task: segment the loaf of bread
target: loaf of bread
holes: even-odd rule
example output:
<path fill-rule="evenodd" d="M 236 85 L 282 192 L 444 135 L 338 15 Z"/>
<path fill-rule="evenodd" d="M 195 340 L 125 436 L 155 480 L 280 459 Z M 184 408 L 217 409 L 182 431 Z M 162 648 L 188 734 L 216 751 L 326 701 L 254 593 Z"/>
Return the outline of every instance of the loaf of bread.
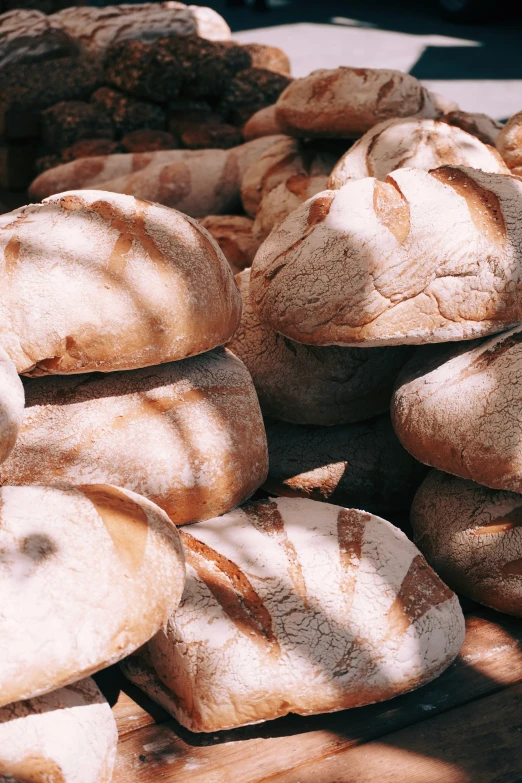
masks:
<path fill-rule="evenodd" d="M 124 664 L 126 673 L 191 731 L 215 731 L 272 719 L 288 713 L 309 714 L 335 711 L 388 699 L 432 680 L 455 659 L 464 638 L 464 619 L 456 596 L 444 585 L 405 535 L 385 520 L 364 512 L 298 499 L 280 499 L 248 504 L 225 516 L 192 526 L 182 533 L 187 560 L 187 583 L 180 608 L 146 648 L 145 661 L 156 671 L 149 677 L 134 678 L 132 658 Z"/>
<path fill-rule="evenodd" d="M 0 68 L 10 65 L 16 65 L 78 54 L 78 44 L 59 21 L 53 17 L 49 17 L 36 9 L 26 8 L 16 8 L 0 15 Z"/>
<path fill-rule="evenodd" d="M 496 141 L 497 148 L 509 168 L 517 175 L 522 175 L 522 110 L 511 117 L 499 134 Z"/>
<path fill-rule="evenodd" d="M 245 141 L 251 140 L 265 136 L 275 135 L 284 133 L 277 121 L 275 107 L 275 103 L 258 111 L 246 122 L 243 128 L 243 134 Z"/>
<path fill-rule="evenodd" d="M 236 215 L 210 215 L 199 220 L 200 224 L 207 230 L 218 244 L 229 263 L 234 274 L 241 272 L 246 267 L 250 267 L 260 243 L 253 236 L 253 221 L 247 217 Z"/>
<path fill-rule="evenodd" d="M 4 461 L 9 455 L 13 448 L 21 426 L 25 401 L 24 388 L 13 363 L 4 350 L 0 347 L 0 462 Z"/>
<path fill-rule="evenodd" d="M 236 278 L 242 294 L 243 306 L 241 324 L 228 346 L 245 364 L 252 377 L 263 413 L 274 418 L 302 424 L 334 425 L 366 419 L 388 410 L 393 386 L 401 368 L 415 349 L 407 346 L 366 349 L 329 346 L 316 348 L 289 340 L 260 322 L 249 296 L 250 270 L 246 269 Z"/>
<path fill-rule="evenodd" d="M 471 113 L 459 110 L 452 110 L 442 115 L 441 120 L 451 125 L 458 127 L 476 137 L 484 143 L 494 147 L 499 134 L 503 127 L 502 124 L 485 114 L 481 113 Z"/>
<path fill-rule="evenodd" d="M 392 401 L 392 416 L 397 435 L 407 450 L 425 464 L 493 488 L 522 492 L 522 400 L 518 391 L 518 383 L 522 373 L 522 330 L 518 327 L 480 343 L 462 344 L 457 347 L 443 346 L 413 358 L 404 368 Z"/>
<path fill-rule="evenodd" d="M 395 345 L 464 340 L 501 331 L 522 320 L 520 285 L 522 254 L 522 182 L 519 178 L 461 167 L 445 166 L 430 172 L 414 169 L 399 169 L 388 176 L 385 183 L 369 178 L 351 182 L 339 190 L 321 192 L 289 215 L 261 246 L 253 262 L 250 291 L 261 320 L 290 339 L 316 345 Z"/>
<path fill-rule="evenodd" d="M 0 484 L 51 483 L 63 481 L 72 483 L 101 482 L 115 484 L 143 494 L 165 510 L 177 525 L 224 513 L 247 499 L 265 481 L 268 464 L 265 432 L 254 387 L 245 366 L 228 351 L 218 349 L 194 358 L 146 369 L 105 375 L 59 376 L 26 381 L 26 406 L 22 429 L 13 451 L 0 468 Z"/>
<path fill-rule="evenodd" d="M 426 468 L 412 457 L 401 445 L 394 432 L 389 416 L 385 415 L 367 421 L 331 427 L 302 425 L 272 420 L 265 423 L 269 454 L 269 473 L 263 489 L 277 496 L 300 497 L 364 509 L 373 513 L 390 514 L 408 511 L 416 490 L 426 474 Z"/>
<path fill-rule="evenodd" d="M 123 489 L 105 484 L 65 485 L 53 486 L 3 486 L 0 490 L 2 509 L 0 579 L 2 610 L 0 617 L 0 706 L 46 693 L 76 681 L 123 658 L 143 644 L 154 635 L 177 605 L 182 594 L 185 575 L 183 551 L 177 530 L 164 512 L 145 498 Z M 40 461 L 46 461 L 49 455 L 41 444 Z"/>
<path fill-rule="evenodd" d="M 0 780 L 7 783 L 110 783 L 115 760 L 118 735 L 115 721 L 111 709 L 92 679 L 88 678 L 74 684 L 37 698 L 8 705 L 0 709 Z"/>
<path fill-rule="evenodd" d="M 435 118 L 441 114 L 432 95 L 415 77 L 397 70 L 341 67 L 331 70 L 322 69 L 314 71 L 305 77 L 294 80 L 285 90 L 276 102 L 276 120 L 285 133 L 299 137 L 356 138 L 360 136 L 380 121 L 397 117 L 416 117 Z"/>
<path fill-rule="evenodd" d="M 411 510 L 411 519 L 416 542 L 430 564 L 453 589 L 472 599 L 502 612 L 522 617 L 522 495 L 510 492 L 493 490 L 435 470 L 430 472 L 418 491 Z"/>
<path fill-rule="evenodd" d="M 276 226 L 280 225 L 286 217 L 308 199 L 327 189 L 328 179 L 327 175 L 311 176 L 304 174 L 296 174 L 263 195 L 261 202 L 257 211 L 253 229 L 253 235 L 259 246 Z"/>
<path fill-rule="evenodd" d="M 96 191 L 80 191 L 61 194 L 36 204 L 21 208 L 0 218 L 3 298 L 0 303 L 0 342 L 21 373 L 36 375 L 118 370 L 149 366 L 204 352 L 228 341 L 238 326 L 241 310 L 241 298 L 229 266 L 217 244 L 197 222 L 173 210 L 131 197 Z"/>
<path fill-rule="evenodd" d="M 428 170 L 446 165 L 467 166 L 489 172 L 509 174 L 509 170 L 494 147 L 487 146 L 474 136 L 459 128 L 440 121 L 424 119 L 406 118 L 389 120 L 379 123 L 370 130 L 349 149 L 338 162 L 331 173 L 328 186 L 333 189 L 338 189 L 351 180 L 372 177 L 384 181 L 388 174 L 400 168 L 414 168 Z"/>

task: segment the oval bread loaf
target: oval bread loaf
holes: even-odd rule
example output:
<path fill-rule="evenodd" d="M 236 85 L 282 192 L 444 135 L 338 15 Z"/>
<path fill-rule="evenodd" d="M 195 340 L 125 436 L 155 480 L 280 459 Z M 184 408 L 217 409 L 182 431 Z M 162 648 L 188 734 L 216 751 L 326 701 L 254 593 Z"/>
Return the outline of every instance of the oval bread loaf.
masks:
<path fill-rule="evenodd" d="M 147 499 L 126 490 L 105 484 L 90 484 L 74 487 L 63 484 L 59 486 L 5 486 L 0 489 L 2 509 L 0 579 L 2 610 L 0 617 L 0 705 L 40 695 L 76 681 L 121 659 L 146 642 L 163 624 L 179 602 L 184 584 L 184 558 L 178 532 L 165 513 Z"/>
<path fill-rule="evenodd" d="M 509 168 L 513 170 L 517 174 L 522 174 L 522 111 L 517 113 L 510 118 L 497 137 L 496 144 L 498 150 Z"/>
<path fill-rule="evenodd" d="M 116 484 L 145 495 L 165 510 L 177 525 L 224 513 L 247 499 L 265 480 L 267 472 L 267 452 L 265 432 L 256 394 L 248 370 L 230 352 L 219 349 L 194 358 L 146 369 L 106 375 L 60 376 L 27 381 L 26 386 L 26 407 L 22 429 L 14 450 L 0 469 L 0 484 L 51 483 L 63 481 L 75 484 L 93 482 Z"/>
<path fill-rule="evenodd" d="M 372 346 L 454 341 L 492 334 L 518 323 L 522 319 L 521 278 L 522 248 L 522 182 L 519 178 L 461 167 L 444 166 L 429 172 L 413 169 L 400 169 L 389 175 L 385 183 L 371 178 L 350 182 L 338 191 L 323 191 L 297 209 L 263 242 L 252 265 L 250 293 L 261 320 L 290 339 L 314 345 L 357 345 Z"/>
<path fill-rule="evenodd" d="M 0 341 L 20 373 L 38 375 L 120 370 L 154 365 L 204 352 L 227 341 L 238 326 L 242 302 L 229 265 L 215 242 L 196 222 L 175 211 L 126 196 L 89 191 L 60 194 L 40 204 L 27 206 L 0 217 L 3 297 L 0 303 Z"/>
<path fill-rule="evenodd" d="M 224 516 L 191 526 L 182 535 L 187 558 L 187 584 L 179 609 L 147 646 L 145 658 L 156 672 L 134 679 L 133 657 L 124 663 L 124 671 L 191 731 L 215 731 L 275 718 L 290 712 L 306 715 L 340 710 L 387 699 L 422 685 L 437 676 L 456 657 L 464 637 L 464 619 L 456 596 L 444 585 L 406 536 L 386 521 L 363 512 L 296 498 L 251 503 Z"/>
<path fill-rule="evenodd" d="M 208 231 L 218 244 L 227 260 L 234 274 L 241 272 L 246 267 L 250 267 L 260 243 L 253 236 L 253 221 L 248 217 L 236 215 L 209 215 L 199 220 L 200 224 Z"/>
<path fill-rule="evenodd" d="M 292 341 L 274 331 L 260 321 L 251 303 L 249 292 L 250 270 L 245 270 L 236 278 L 244 301 L 240 326 L 228 346 L 245 364 L 252 377 L 263 413 L 274 418 L 305 424 L 335 425 L 369 418 L 388 409 L 394 383 L 401 368 L 415 349 L 405 346 L 370 349 L 331 346 L 321 347 L 309 346 Z"/>
<path fill-rule="evenodd" d="M 454 589 L 472 599 L 502 612 L 522 617 L 522 495 L 510 492 L 493 490 L 465 480 L 434 470 L 428 476 L 418 491 L 411 510 L 411 519 L 416 543 L 437 573 Z"/>
<path fill-rule="evenodd" d="M 0 709 L 0 780 L 11 783 L 110 783 L 115 760 L 118 736 L 116 724 L 110 707 L 92 679 L 88 678 L 77 683 L 36 698 L 7 705 Z"/>
<path fill-rule="evenodd" d="M 311 176 L 304 174 L 296 174 L 264 194 L 256 214 L 253 229 L 253 234 L 259 244 L 265 239 L 276 226 L 280 225 L 286 217 L 304 202 L 327 188 L 328 179 L 327 175 Z"/>
<path fill-rule="evenodd" d="M 379 123 L 370 130 L 350 148 L 334 167 L 329 179 L 328 188 L 338 189 L 351 180 L 369 177 L 385 180 L 388 174 L 396 169 L 408 167 L 427 170 L 445 165 L 467 166 L 489 172 L 509 174 L 509 170 L 494 147 L 488 147 L 475 137 L 461 129 L 443 122 L 425 119 L 406 118 L 389 120 Z"/>
<path fill-rule="evenodd" d="M 15 443 L 22 421 L 25 401 L 24 388 L 13 363 L 4 350 L 0 347 L 0 462 L 4 461 L 9 455 Z"/>

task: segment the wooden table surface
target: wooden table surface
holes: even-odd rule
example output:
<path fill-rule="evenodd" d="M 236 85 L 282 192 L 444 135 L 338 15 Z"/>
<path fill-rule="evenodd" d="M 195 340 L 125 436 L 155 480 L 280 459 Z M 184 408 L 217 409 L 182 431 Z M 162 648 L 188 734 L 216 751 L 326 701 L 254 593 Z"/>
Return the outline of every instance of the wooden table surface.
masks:
<path fill-rule="evenodd" d="M 457 661 L 439 678 L 420 689 L 387 702 L 332 714 L 309 717 L 289 716 L 259 725 L 211 735 L 190 734 L 123 678 L 115 666 L 95 676 L 113 706 L 120 736 L 114 783 L 258 783 L 277 780 L 283 783 L 522 783 L 522 621 L 471 604 L 466 615 L 467 636 Z"/>

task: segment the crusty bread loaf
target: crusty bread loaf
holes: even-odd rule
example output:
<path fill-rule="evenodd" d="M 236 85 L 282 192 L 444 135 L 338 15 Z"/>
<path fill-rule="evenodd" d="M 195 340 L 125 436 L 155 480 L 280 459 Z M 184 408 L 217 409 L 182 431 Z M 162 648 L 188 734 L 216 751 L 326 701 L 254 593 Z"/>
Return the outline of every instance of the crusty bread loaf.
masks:
<path fill-rule="evenodd" d="M 8 705 L 0 709 L 0 780 L 9 783 L 110 783 L 115 759 L 118 736 L 116 724 L 111 709 L 92 679 L 88 678 L 74 684 L 37 698 Z"/>
<path fill-rule="evenodd" d="M 58 376 L 26 382 L 26 407 L 22 429 L 13 452 L 0 469 L 0 484 L 11 484 L 68 482 L 72 483 L 105 482 L 122 486 L 145 495 L 165 510 L 178 525 L 226 512 L 248 498 L 266 478 L 268 461 L 265 432 L 254 387 L 245 366 L 228 351 L 218 349 L 197 357 L 152 368 L 106 375 Z"/>
<path fill-rule="evenodd" d="M 0 490 L 2 509 L 0 579 L 2 610 L 0 617 L 0 706 L 48 692 L 78 680 L 121 659 L 146 642 L 163 624 L 180 600 L 185 577 L 183 552 L 177 531 L 164 512 L 145 498 L 123 489 L 105 484 L 86 484 L 75 487 L 61 483 L 57 486 L 3 486 Z M 49 456 L 42 448 L 40 460 L 45 461 Z"/>
<path fill-rule="evenodd" d="M 182 533 L 187 560 L 187 583 L 180 608 L 146 648 L 146 654 L 164 688 L 148 688 L 149 678 L 134 679 L 132 658 L 124 664 L 126 673 L 182 723 L 193 731 L 214 731 L 275 718 L 288 713 L 309 714 L 335 711 L 387 699 L 431 681 L 456 657 L 464 636 L 464 620 L 456 596 L 443 584 L 405 535 L 386 521 L 365 512 L 298 499 L 279 499 L 249 504 L 225 516 L 194 525 Z"/>
<path fill-rule="evenodd" d="M 335 425 L 370 418 L 388 409 L 393 386 L 400 369 L 415 349 L 405 346 L 370 349 L 330 346 L 317 348 L 294 342 L 277 333 L 261 322 L 252 306 L 249 293 L 250 272 L 247 268 L 236 278 L 243 298 L 243 308 L 240 326 L 228 346 L 246 365 L 256 388 L 262 410 L 266 415 L 279 419 L 305 424 Z"/>
<path fill-rule="evenodd" d="M 341 67 L 331 70 L 317 70 L 305 77 L 294 80 L 285 90 L 276 102 L 276 120 L 285 133 L 300 137 L 357 138 L 379 122 L 386 119 L 409 116 L 435 118 L 441 113 L 429 91 L 413 76 L 395 70 Z"/>
<path fill-rule="evenodd" d="M 357 345 L 374 346 L 463 340 L 494 333 L 522 321 L 522 303 L 520 283 L 522 256 L 522 181 L 514 177 L 461 167 L 445 166 L 430 172 L 414 169 L 400 169 L 389 175 L 385 183 L 369 178 L 351 182 L 339 190 L 320 193 L 293 212 L 264 242 L 253 261 L 250 291 L 261 320 L 291 339 L 315 345 Z"/>
<path fill-rule="evenodd" d="M 260 243 L 253 236 L 253 221 L 247 217 L 235 215 L 210 215 L 199 220 L 200 224 L 208 231 L 218 244 L 229 263 L 234 274 L 240 273 L 246 267 L 250 267 Z"/>
<path fill-rule="evenodd" d="M 328 187 L 338 189 L 351 180 L 369 177 L 385 180 L 387 175 L 397 169 L 410 167 L 427 170 L 446 165 L 467 166 L 489 172 L 509 174 L 509 170 L 495 148 L 487 146 L 467 132 L 444 122 L 426 119 L 405 118 L 388 120 L 379 123 L 366 133 L 336 164 L 330 176 Z"/>
<path fill-rule="evenodd" d="M 510 169 L 522 168 L 522 110 L 511 117 L 499 134 L 496 141 L 496 147 Z"/>
<path fill-rule="evenodd" d="M 275 103 L 273 105 L 263 108 L 256 112 L 244 125 L 242 131 L 245 141 L 251 140 L 265 136 L 275 135 L 284 133 L 277 121 L 275 107 Z"/>
<path fill-rule="evenodd" d="M 252 231 L 253 235 L 259 246 L 276 226 L 280 225 L 286 217 L 304 202 L 327 188 L 328 179 L 327 175 L 311 176 L 304 174 L 295 174 L 271 190 L 264 193 L 257 211 Z"/>
<path fill-rule="evenodd" d="M 425 464 L 493 488 L 522 492 L 522 401 L 518 389 L 518 380 L 522 373 L 522 332 L 519 327 L 479 343 L 463 344 L 457 347 L 440 346 L 414 358 L 404 368 L 392 401 L 392 418 L 399 438 L 407 450 Z"/>
<path fill-rule="evenodd" d="M 4 350 L 0 347 L 0 463 L 6 459 L 14 446 L 22 421 L 25 400 L 23 386 L 13 363 Z"/>
<path fill-rule="evenodd" d="M 418 491 L 411 510 L 411 519 L 416 542 L 430 564 L 453 589 L 472 599 L 502 612 L 522 617 L 522 495 L 510 492 L 493 490 L 465 480 L 434 470 L 428 476 Z"/>
<path fill-rule="evenodd" d="M 315 500 L 362 508 L 373 513 L 391 514 L 408 510 L 414 495 L 426 473 L 426 468 L 418 462 L 402 447 L 393 429 L 388 415 L 361 422 L 332 427 L 299 425 L 274 421 L 265 422 L 269 454 L 269 472 L 264 487 L 268 492 L 280 496 L 309 498 Z"/>
<path fill-rule="evenodd" d="M 78 44 L 59 21 L 53 17 L 49 17 L 34 8 L 16 8 L 0 15 L 0 68 L 10 65 L 15 65 L 78 54 Z"/>
<path fill-rule="evenodd" d="M 168 202 L 186 213 L 199 217 L 209 214 L 230 213 L 240 206 L 239 190 L 242 177 L 247 168 L 275 142 L 279 140 L 277 136 L 260 138 L 228 150 L 164 150 L 146 153 L 130 153 L 98 156 L 76 160 L 45 171 L 32 182 L 28 192 L 33 199 L 40 200 L 54 194 L 74 189 L 93 189 L 101 186 L 114 192 L 126 192 L 135 188 L 131 195 L 139 195 L 138 190 L 150 192 L 157 201 Z M 111 187 L 106 188 L 104 183 L 111 183 Z"/>
<path fill-rule="evenodd" d="M 482 113 L 471 113 L 459 110 L 453 110 L 443 114 L 440 120 L 458 127 L 476 137 L 484 143 L 494 147 L 499 134 L 503 127 L 501 123 Z"/>
<path fill-rule="evenodd" d="M 153 365 L 204 352 L 226 342 L 238 326 L 241 310 L 241 298 L 227 262 L 216 243 L 197 222 L 175 211 L 130 197 L 96 191 L 78 191 L 58 195 L 38 204 L 21 208 L 0 218 L 0 251 L 3 295 L 0 304 L 0 341 L 20 373 L 37 375 L 119 370 Z"/>

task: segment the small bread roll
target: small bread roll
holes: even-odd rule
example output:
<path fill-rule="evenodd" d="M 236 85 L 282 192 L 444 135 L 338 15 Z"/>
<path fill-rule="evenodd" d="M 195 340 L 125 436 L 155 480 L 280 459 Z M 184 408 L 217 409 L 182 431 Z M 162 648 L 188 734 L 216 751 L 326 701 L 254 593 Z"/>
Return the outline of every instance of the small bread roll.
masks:
<path fill-rule="evenodd" d="M 522 166 L 522 110 L 511 117 L 498 135 L 496 142 L 497 149 L 510 169 L 520 169 Z"/>
<path fill-rule="evenodd" d="M 77 373 L 96 370 L 103 372 L 144 367 L 183 358 L 209 350 L 227 341 L 238 326 L 242 303 L 228 263 L 212 238 L 193 220 L 176 211 L 126 196 L 96 191 L 83 191 L 61 194 L 0 217 L 0 265 L 3 293 L 0 302 L 0 343 L 21 373 L 34 375 Z"/>
<path fill-rule="evenodd" d="M 253 222 L 249 217 L 234 215 L 209 215 L 199 220 L 200 225 L 208 231 L 217 243 L 229 263 L 234 275 L 240 272 L 246 267 L 250 267 L 260 243 L 253 236 Z"/>
<path fill-rule="evenodd" d="M 167 624 L 147 646 L 144 658 L 138 660 L 138 678 L 131 658 L 123 663 L 125 673 L 190 730 L 211 732 L 272 719 L 292 712 L 305 715 L 336 711 L 388 699 L 427 683 L 443 671 L 456 656 L 464 639 L 464 619 L 456 596 L 443 584 L 408 538 L 390 523 L 365 512 L 299 499 L 279 499 L 249 504 L 224 516 L 194 525 L 181 534 L 187 557 L 187 582 L 182 602 Z"/>
<path fill-rule="evenodd" d="M 74 487 L 63 484 L 57 486 L 3 486 L 0 490 L 2 521 L 0 529 L 0 592 L 2 599 L 0 618 L 0 706 L 39 695 L 74 682 L 121 659 L 146 642 L 163 624 L 180 600 L 185 577 L 183 552 L 177 530 L 163 511 L 145 498 L 123 489 L 109 485 L 90 484 Z"/>
<path fill-rule="evenodd" d="M 265 432 L 258 401 L 251 378 L 243 363 L 226 350 L 218 349 L 197 357 L 148 369 L 104 375 L 60 376 L 26 381 L 27 404 L 22 429 L 14 450 L 0 469 L 0 484 L 53 483 L 112 483 L 143 494 L 165 510 L 176 524 L 184 524 L 224 513 L 247 499 L 265 481 L 268 464 Z"/>
<path fill-rule="evenodd" d="M 25 400 L 24 389 L 15 367 L 5 351 L 0 346 L 0 462 L 4 461 L 9 455 L 13 448 L 22 422 Z"/>
<path fill-rule="evenodd" d="M 411 520 L 416 542 L 430 564 L 452 589 L 499 611 L 522 617 L 522 495 L 510 492 L 493 490 L 475 483 L 432 470 L 418 491 L 411 510 Z"/>
<path fill-rule="evenodd" d="M 7 705 L 0 710 L 0 780 L 9 783 L 18 781 L 25 783 L 110 783 L 115 760 L 118 736 L 116 724 L 111 709 L 92 679 L 88 678 L 76 683 L 36 698 Z"/>

